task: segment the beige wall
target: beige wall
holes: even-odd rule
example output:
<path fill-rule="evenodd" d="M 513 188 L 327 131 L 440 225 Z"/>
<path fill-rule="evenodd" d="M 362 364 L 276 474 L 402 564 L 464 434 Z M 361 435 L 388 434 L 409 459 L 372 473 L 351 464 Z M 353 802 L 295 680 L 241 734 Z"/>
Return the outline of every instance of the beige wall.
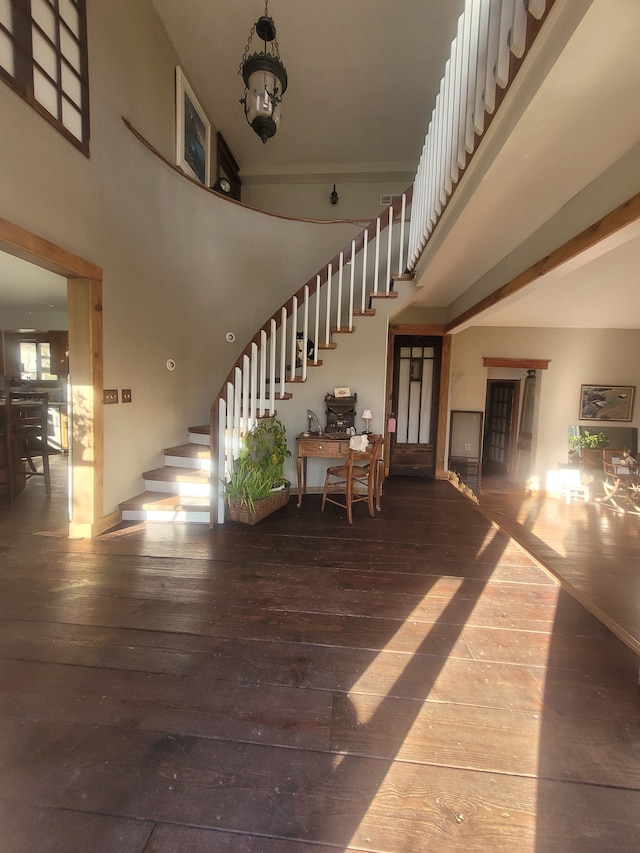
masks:
<path fill-rule="evenodd" d="M 91 157 L 87 160 L 5 85 L 0 85 L 0 113 L 4 117 L 0 141 L 0 216 L 103 268 L 104 384 L 106 388 L 132 388 L 133 404 L 105 407 L 104 440 L 105 444 L 104 511 L 110 514 L 119 502 L 143 490 L 142 471 L 162 465 L 162 448 L 184 442 L 188 425 L 207 422 L 210 403 L 244 343 L 280 304 L 356 233 L 354 226 L 296 224 L 247 210 L 194 186 L 156 159 L 122 124 L 123 115 L 168 159 L 174 158 L 174 70 L 178 59 L 148 0 L 93 0 L 88 4 L 91 104 Z M 227 329 L 236 332 L 236 344 L 227 344 L 224 336 Z M 171 373 L 165 368 L 167 358 L 174 358 L 178 367 Z"/>
<path fill-rule="evenodd" d="M 483 356 L 514 358 L 550 359 L 549 369 L 538 372 L 536 418 L 533 435 L 533 448 L 530 474 L 539 476 L 544 485 L 547 471 L 557 469 L 558 463 L 567 461 L 567 427 L 573 424 L 591 425 L 597 431 L 595 422 L 578 421 L 578 410 L 581 384 L 614 384 L 640 386 L 640 363 L 636 355 L 640 350 L 640 330 L 611 330 L 539 329 L 527 328 L 509 329 L 489 328 L 471 328 L 454 336 L 452 347 L 450 409 L 485 410 L 486 378 L 515 378 L 517 374 L 510 370 L 488 369 L 483 366 Z M 623 424 L 640 427 L 640 402 L 636 400 L 632 424 Z M 519 375 L 524 378 L 526 371 L 521 371 Z"/>

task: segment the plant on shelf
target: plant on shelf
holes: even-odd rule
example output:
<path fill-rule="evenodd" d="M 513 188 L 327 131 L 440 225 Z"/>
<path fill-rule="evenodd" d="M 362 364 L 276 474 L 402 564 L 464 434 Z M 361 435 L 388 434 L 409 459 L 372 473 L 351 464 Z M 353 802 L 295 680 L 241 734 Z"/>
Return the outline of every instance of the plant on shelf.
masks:
<path fill-rule="evenodd" d="M 229 510 L 229 519 L 252 524 L 287 503 L 289 495 L 289 482 L 284 478 L 283 468 L 285 459 L 292 455 L 287 446 L 285 428 L 280 420 L 273 416 L 260 419 L 243 438 L 243 446 L 236 461 L 235 469 L 224 485 L 225 497 Z"/>
<path fill-rule="evenodd" d="M 575 449 L 602 449 L 608 447 L 610 441 L 604 433 L 590 433 L 587 429 L 584 432 L 570 437 L 569 442 L 570 446 Z"/>

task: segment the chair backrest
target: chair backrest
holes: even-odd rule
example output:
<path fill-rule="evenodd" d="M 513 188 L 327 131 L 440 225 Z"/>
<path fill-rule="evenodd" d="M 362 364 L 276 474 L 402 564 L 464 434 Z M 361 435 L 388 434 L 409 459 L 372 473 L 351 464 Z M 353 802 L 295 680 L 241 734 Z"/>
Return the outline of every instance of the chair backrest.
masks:
<path fill-rule="evenodd" d="M 378 434 L 371 434 L 369 437 L 369 444 L 365 451 L 360 451 L 351 449 L 349 455 L 348 463 L 350 467 L 355 468 L 361 467 L 368 468 L 375 465 L 382 451 L 383 436 Z"/>
<path fill-rule="evenodd" d="M 10 441 L 12 437 L 39 438 L 45 441 L 47 436 L 48 410 L 48 392 L 10 392 L 7 397 L 5 408 L 7 435 Z"/>

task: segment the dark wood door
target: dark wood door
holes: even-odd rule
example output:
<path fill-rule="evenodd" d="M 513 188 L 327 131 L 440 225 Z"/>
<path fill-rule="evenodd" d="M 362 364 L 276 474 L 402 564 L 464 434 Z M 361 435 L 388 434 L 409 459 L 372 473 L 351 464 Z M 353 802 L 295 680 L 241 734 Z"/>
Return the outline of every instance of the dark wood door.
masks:
<path fill-rule="evenodd" d="M 390 434 L 390 474 L 424 477 L 433 477 L 435 473 L 435 453 L 439 382 L 442 340 L 438 337 L 412 336 L 397 336 L 394 345 L 394 366 L 392 396 L 392 409 L 396 424 L 396 431 Z"/>
<path fill-rule="evenodd" d="M 507 477 L 509 473 L 513 436 L 513 426 L 514 404 L 517 382 L 512 380 L 489 380 L 487 390 L 485 430 L 483 455 L 483 468 L 486 474 Z"/>

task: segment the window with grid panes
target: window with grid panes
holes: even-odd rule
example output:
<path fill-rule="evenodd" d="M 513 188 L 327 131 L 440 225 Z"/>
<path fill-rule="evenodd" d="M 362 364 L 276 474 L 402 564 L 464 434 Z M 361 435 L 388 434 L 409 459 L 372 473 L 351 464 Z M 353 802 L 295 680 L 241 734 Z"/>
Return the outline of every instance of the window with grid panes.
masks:
<path fill-rule="evenodd" d="M 85 0 L 0 0 L 0 77 L 67 138 L 88 156 L 89 152 L 89 106 L 86 9 Z"/>

